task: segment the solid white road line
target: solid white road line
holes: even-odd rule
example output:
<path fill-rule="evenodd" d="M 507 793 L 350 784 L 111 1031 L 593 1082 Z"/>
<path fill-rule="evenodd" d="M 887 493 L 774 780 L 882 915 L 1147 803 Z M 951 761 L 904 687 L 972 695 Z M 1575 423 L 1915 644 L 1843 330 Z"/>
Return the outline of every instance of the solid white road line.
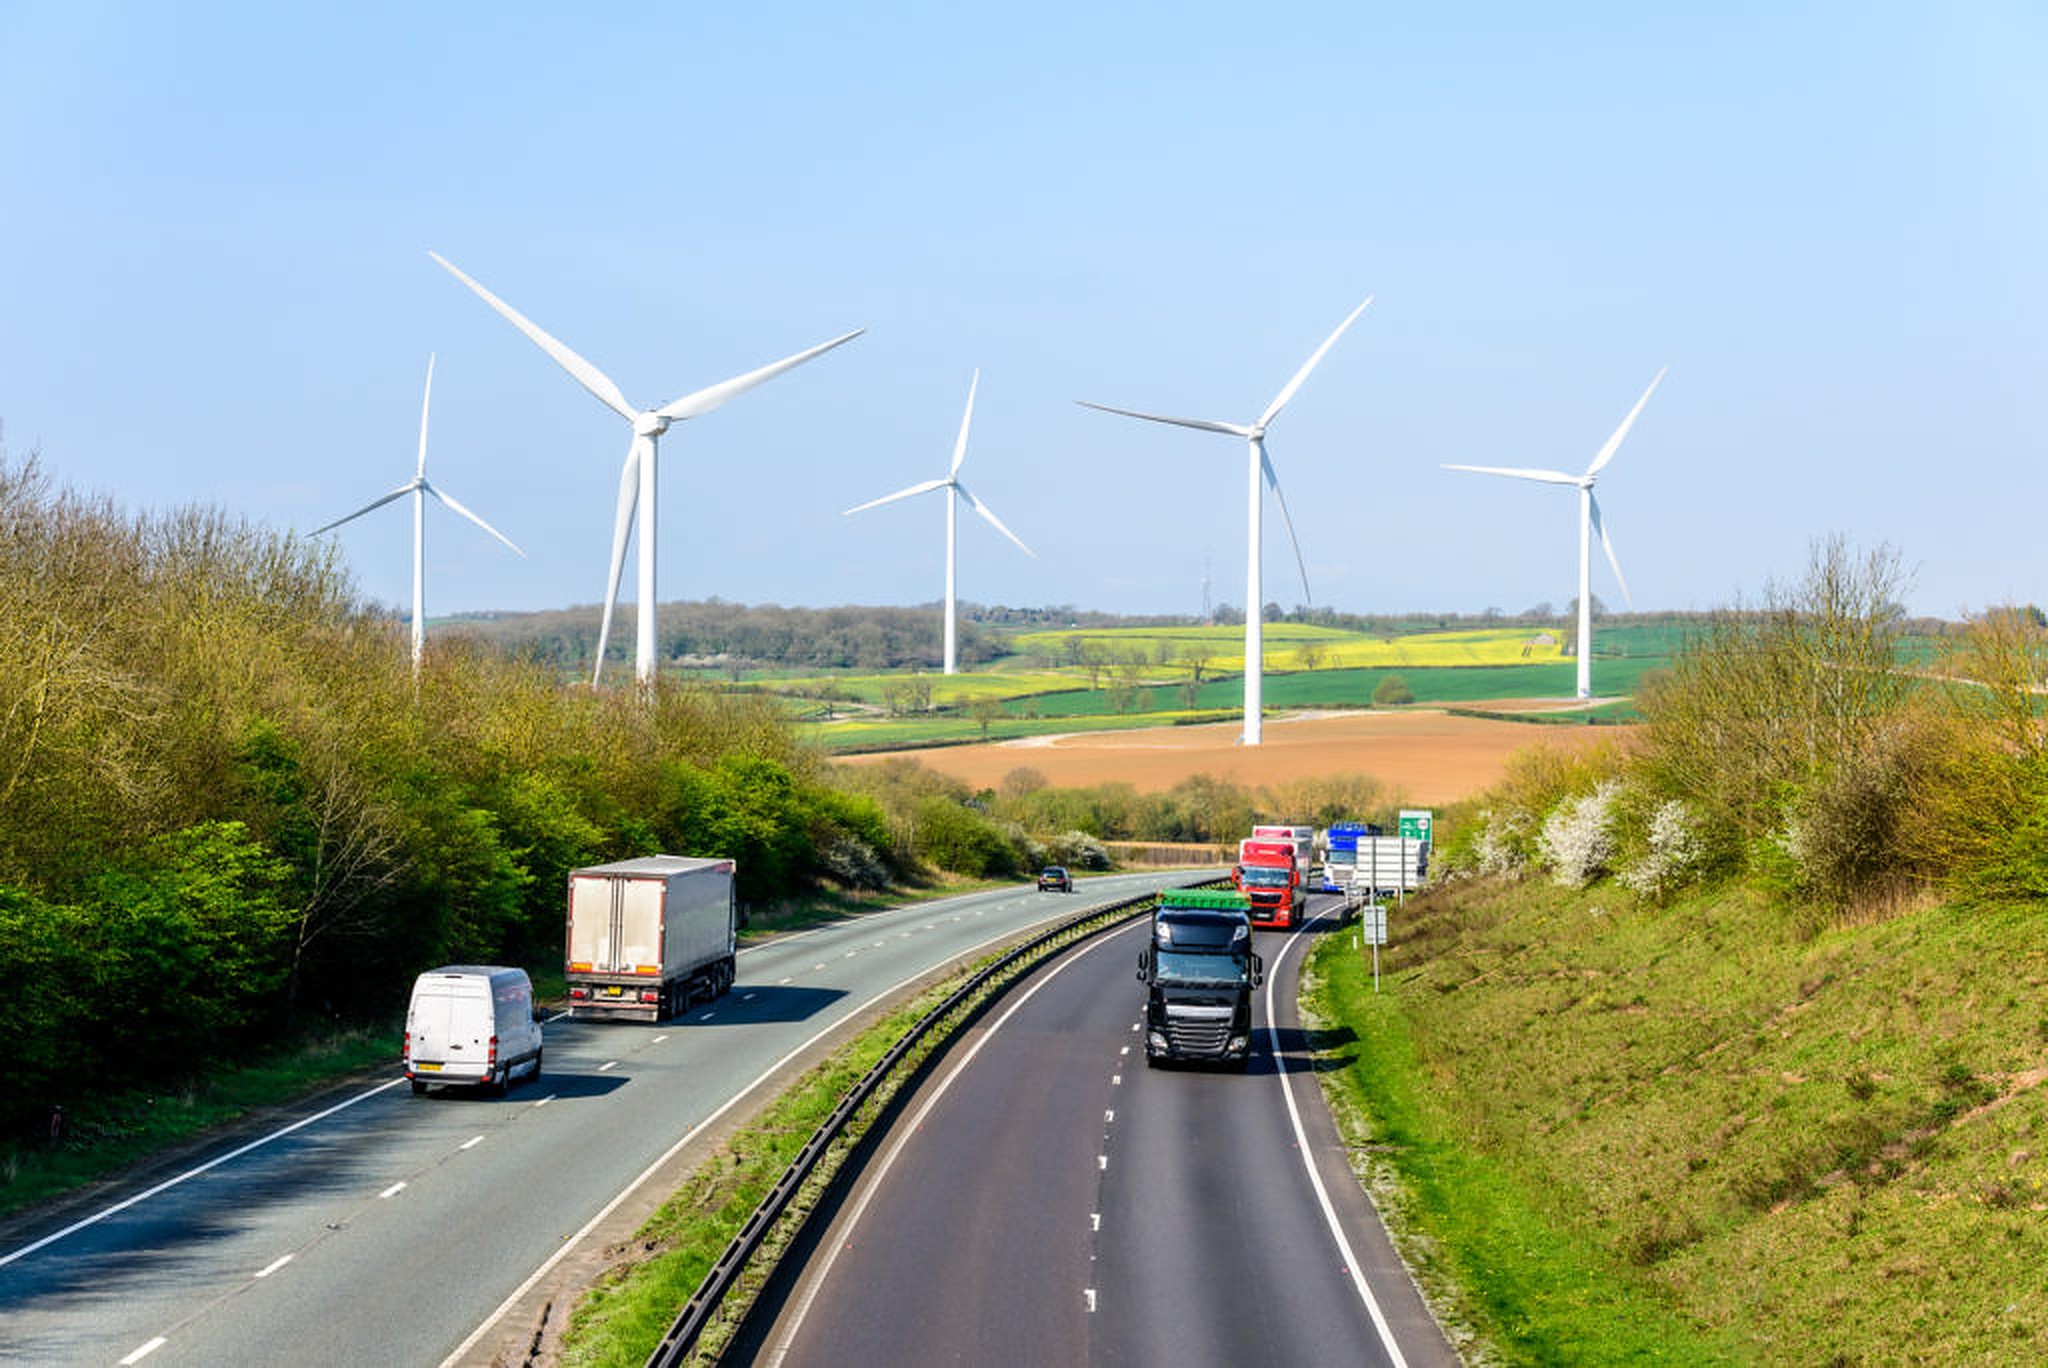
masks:
<path fill-rule="evenodd" d="M 292 1261 L 294 1256 L 290 1253 L 280 1257 L 256 1273 L 254 1277 L 259 1279 L 266 1278 Z"/>
<path fill-rule="evenodd" d="M 366 1100 L 405 1081 L 402 1077 L 393 1079 L 334 1106 L 273 1132 L 62 1229 L 0 1257 L 0 1267 L 8 1264 L 254 1150 Z M 137 1354 L 154 1349 L 153 1343 Z"/>
<path fill-rule="evenodd" d="M 1274 957 L 1265 992 L 1269 1046 L 1297 1142 L 1297 1148 L 1326 1223 L 1338 1247 L 1355 1288 L 1370 1317 L 1393 1368 L 1406 1368 L 1406 1363 L 1390 1327 L 1364 1275 L 1358 1259 L 1338 1219 L 1313 1157 L 1290 1080 L 1294 1073 L 1284 1065 L 1273 1010 L 1273 989 L 1278 980 L 1278 968 L 1292 949 L 1301 942 L 1308 927 L 1329 914 L 1320 913 L 1296 932 Z"/>

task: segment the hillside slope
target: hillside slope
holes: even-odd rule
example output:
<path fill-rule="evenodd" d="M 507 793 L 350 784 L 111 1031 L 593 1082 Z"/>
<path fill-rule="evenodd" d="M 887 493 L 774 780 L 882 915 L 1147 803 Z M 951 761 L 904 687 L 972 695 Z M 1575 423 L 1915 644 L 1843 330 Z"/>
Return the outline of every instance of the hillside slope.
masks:
<path fill-rule="evenodd" d="M 1507 1362 L 2023 1363 L 2048 1359 L 2048 1224 L 2048 1093 L 2048 950 L 2037 909 L 1927 907 L 1811 935 L 1757 894 L 1727 890 L 1657 909 L 1609 885 L 1574 893 L 1542 883 L 1467 879 L 1394 911 L 1379 994 L 1349 931 L 1322 944 L 1311 1002 L 1329 1025 L 1326 1083 L 1360 1125 L 1359 1152 L 1382 1169 L 1374 1181 L 1415 1236 L 1413 1251 L 1452 1319 Z"/>

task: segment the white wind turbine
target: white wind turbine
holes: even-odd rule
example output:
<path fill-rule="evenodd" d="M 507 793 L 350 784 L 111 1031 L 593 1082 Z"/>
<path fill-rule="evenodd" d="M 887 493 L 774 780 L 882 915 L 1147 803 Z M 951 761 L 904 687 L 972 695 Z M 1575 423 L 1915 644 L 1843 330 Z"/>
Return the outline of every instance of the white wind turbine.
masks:
<path fill-rule="evenodd" d="M 957 474 L 965 456 L 979 372 L 974 373 L 948 476 L 919 483 L 844 511 L 847 516 L 888 503 L 937 490 L 946 490 L 946 557 L 943 674 L 956 674 L 956 559 L 958 498 L 964 498 L 975 511 L 1028 555 L 1035 557 L 1035 553 L 1001 522 L 991 510 L 958 481 Z"/>
<path fill-rule="evenodd" d="M 417 671 L 423 654 L 424 624 L 424 501 L 429 495 L 457 514 L 471 521 L 523 557 L 525 553 L 516 544 L 473 512 L 432 484 L 425 475 L 428 422 L 434 364 L 434 356 L 430 355 L 423 400 L 416 474 L 413 479 L 359 509 L 316 530 L 308 535 L 317 536 L 409 494 L 413 495 L 413 521 L 414 527 L 411 632 L 412 664 Z"/>
<path fill-rule="evenodd" d="M 1591 533 L 1596 532 L 1629 606 L 1633 604 L 1592 490 L 1599 474 L 1612 458 L 1669 367 L 1661 369 L 1615 431 L 1605 443 L 1583 474 L 1576 476 L 1557 471 L 1447 464 L 1446 469 L 1497 475 L 1576 487 L 1580 495 L 1580 516 L 1577 641 L 1577 698 L 1590 699 L 1591 624 L 1590 563 Z"/>
<path fill-rule="evenodd" d="M 1372 301 L 1370 294 L 1329 336 L 1253 423 L 1246 425 L 1156 415 L 1079 400 L 1085 406 L 1130 417 L 1241 437 L 1248 441 L 1248 525 L 1243 745 L 1259 745 L 1262 734 L 1263 598 L 1261 576 L 1262 523 L 1261 478 L 1272 488 L 1300 568 L 1305 596 L 1312 601 L 1302 555 L 1273 465 L 1265 450 L 1264 437 L 1268 427 L 1339 338 Z"/>
<path fill-rule="evenodd" d="M 599 400 L 632 425 L 632 438 L 622 471 L 612 551 L 593 684 L 600 679 L 627 546 L 638 513 L 638 600 L 636 606 L 636 677 L 644 685 L 654 681 L 655 665 L 657 441 L 671 424 L 708 413 L 734 397 L 862 334 L 860 328 L 775 363 L 695 391 L 656 409 L 635 410 L 612 380 L 442 257 L 430 251 L 430 256 L 527 336 Z"/>

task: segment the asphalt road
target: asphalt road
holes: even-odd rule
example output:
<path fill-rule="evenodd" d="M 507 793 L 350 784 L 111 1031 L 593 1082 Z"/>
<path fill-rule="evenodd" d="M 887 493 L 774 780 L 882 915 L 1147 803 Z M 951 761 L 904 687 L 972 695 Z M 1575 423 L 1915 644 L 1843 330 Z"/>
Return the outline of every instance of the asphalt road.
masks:
<path fill-rule="evenodd" d="M 1258 933 L 1268 978 L 1255 1009 L 1258 1047 L 1247 1073 L 1146 1068 L 1138 1028 L 1143 996 L 1134 971 L 1146 931 L 1144 922 L 1097 939 L 1032 977 L 944 1060 L 902 1112 L 769 1325 L 749 1347 L 761 1362 L 790 1368 L 857 1363 L 1056 1365 L 1455 1364 L 1457 1358 L 1426 1309 L 1349 1169 L 1310 1072 L 1309 1051 L 1293 1007 L 1305 933 Z"/>
<path fill-rule="evenodd" d="M 225 1142 L 161 1191 L 120 1183 L 89 1211 L 14 1221 L 0 1250 L 0 1362 L 48 1365 L 420 1365 L 487 1357 L 495 1338 L 524 1335 L 510 1304 L 623 1202 L 653 1200 L 642 1178 L 674 1167 L 679 1149 L 817 1054 L 878 1003 L 932 971 L 1022 931 L 1100 903 L 1189 878 L 1182 872 L 1087 878 L 1072 897 L 1020 889 L 977 894 L 887 912 L 742 949 L 734 991 L 667 1024 L 554 1021 L 546 1028 L 546 1075 L 498 1100 L 438 1093 L 415 1098 L 400 1078 L 344 1099 L 286 1132 Z"/>

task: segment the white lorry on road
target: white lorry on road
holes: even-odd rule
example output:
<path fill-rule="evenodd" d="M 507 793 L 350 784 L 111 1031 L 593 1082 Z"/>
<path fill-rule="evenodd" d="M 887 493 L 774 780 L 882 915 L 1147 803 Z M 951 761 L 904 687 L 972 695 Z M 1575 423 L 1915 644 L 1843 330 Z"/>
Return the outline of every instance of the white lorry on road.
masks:
<path fill-rule="evenodd" d="M 578 869 L 569 874 L 565 964 L 570 1016 L 658 1021 L 697 1000 L 716 998 L 734 983 L 737 921 L 734 860 L 660 855 Z"/>

